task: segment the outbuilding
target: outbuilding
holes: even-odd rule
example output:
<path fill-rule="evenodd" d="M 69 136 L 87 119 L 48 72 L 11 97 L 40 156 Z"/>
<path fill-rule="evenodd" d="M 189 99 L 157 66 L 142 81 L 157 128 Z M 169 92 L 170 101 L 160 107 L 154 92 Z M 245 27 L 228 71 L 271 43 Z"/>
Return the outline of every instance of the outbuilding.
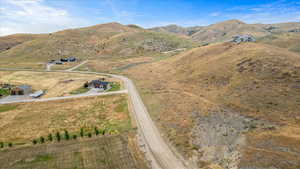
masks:
<path fill-rule="evenodd" d="M 11 95 L 29 95 L 31 92 L 31 87 L 27 85 L 19 85 L 21 86 L 14 87 L 11 91 Z"/>
<path fill-rule="evenodd" d="M 44 91 L 42 90 L 38 90 L 40 91 L 37 91 L 29 95 L 30 97 L 37 98 L 41 97 L 44 93 Z"/>

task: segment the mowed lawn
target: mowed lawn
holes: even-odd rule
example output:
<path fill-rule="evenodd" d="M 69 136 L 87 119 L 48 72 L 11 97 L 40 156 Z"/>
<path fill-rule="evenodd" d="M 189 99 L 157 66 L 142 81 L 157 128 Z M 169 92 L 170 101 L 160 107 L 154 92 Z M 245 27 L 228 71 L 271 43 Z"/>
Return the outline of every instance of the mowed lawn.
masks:
<path fill-rule="evenodd" d="M 19 144 L 32 144 L 32 139 L 38 139 L 42 136 L 46 138 L 51 132 L 54 136 L 57 131 L 62 133 L 67 129 L 71 136 L 75 134 L 79 135 L 80 128 L 84 128 L 85 132 L 93 132 L 95 127 L 109 131 L 114 131 L 114 133 L 121 133 L 131 129 L 131 123 L 128 111 L 127 100 L 127 95 L 119 95 L 117 96 L 108 96 L 90 97 L 75 99 L 63 100 L 47 102 L 11 104 L 7 105 L 0 105 L 0 141 L 5 143 L 12 142 L 14 145 Z"/>
<path fill-rule="evenodd" d="M 60 143 L 38 145 L 34 147 L 26 147 L 17 149 L 13 149 L 6 152 L 0 150 L 0 169 L 71 169 L 146 169 L 145 163 L 132 153 L 128 145 L 129 145 L 126 137 L 119 135 L 114 136 L 105 136 L 89 139 L 82 139 L 69 141 L 65 141 Z"/>
<path fill-rule="evenodd" d="M 22 85 L 24 84 L 29 85 L 35 90 L 44 90 L 45 92 L 44 98 L 52 97 L 65 96 L 69 95 L 75 90 L 83 86 L 85 82 L 105 77 L 104 78 L 108 81 L 112 81 L 114 82 L 118 80 L 107 77 L 97 75 L 87 74 L 70 73 L 54 72 L 39 72 L 21 71 L 16 72 L 0 72 L 0 83 L 8 83 L 14 85 Z"/>

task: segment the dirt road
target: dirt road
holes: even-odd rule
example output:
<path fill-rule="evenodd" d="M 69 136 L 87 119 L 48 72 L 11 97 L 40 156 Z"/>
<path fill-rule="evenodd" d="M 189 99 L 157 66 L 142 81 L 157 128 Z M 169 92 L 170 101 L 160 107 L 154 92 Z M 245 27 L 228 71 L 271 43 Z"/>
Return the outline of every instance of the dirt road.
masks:
<path fill-rule="evenodd" d="M 84 61 L 81 63 L 71 68 L 66 70 L 67 71 L 71 71 L 75 70 L 81 66 L 87 63 L 89 61 L 87 60 L 85 61 Z"/>
<path fill-rule="evenodd" d="M 118 94 L 128 92 L 129 97 L 134 111 L 133 114 L 137 124 L 139 132 L 145 144 L 147 150 L 146 155 L 151 160 L 152 168 L 157 169 L 187 169 L 183 162 L 182 158 L 178 157 L 171 149 L 163 139 L 159 131 L 152 120 L 145 106 L 142 101 L 136 88 L 134 84 L 131 80 L 124 76 L 109 74 L 93 72 L 69 71 L 67 72 L 72 73 L 91 74 L 105 75 L 120 79 L 124 82 L 125 91 L 112 92 L 99 94 L 97 95 L 114 94 Z M 74 98 L 91 96 L 95 96 L 95 94 L 91 95 L 77 96 L 67 96 L 63 98 L 51 98 L 45 99 L 42 101 L 59 100 L 59 99 Z M 35 100 L 27 100 L 26 102 L 37 101 Z M 65 72 L 67 71 L 52 71 L 55 72 Z"/>

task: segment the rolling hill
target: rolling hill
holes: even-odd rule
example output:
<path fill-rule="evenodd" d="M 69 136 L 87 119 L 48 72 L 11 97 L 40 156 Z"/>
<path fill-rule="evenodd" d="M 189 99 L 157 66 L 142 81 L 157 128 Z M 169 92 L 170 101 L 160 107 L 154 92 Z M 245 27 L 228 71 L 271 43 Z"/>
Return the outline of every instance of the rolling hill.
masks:
<path fill-rule="evenodd" d="M 194 43 L 186 39 L 172 35 L 148 31 L 132 25 L 127 26 L 116 23 L 108 23 L 85 28 L 65 30 L 54 33 L 39 35 L 24 35 L 20 36 L 14 35 L 7 37 L 0 37 L 0 42 L 10 38 L 12 45 L 8 49 L 6 46 L 0 54 L 1 61 L 0 65 L 4 67 L 42 68 L 49 60 L 62 58 L 63 57 L 74 56 L 81 60 L 91 59 L 112 60 L 118 60 L 140 57 L 149 57 L 154 58 L 161 55 L 162 52 L 172 50 L 179 48 L 189 48 L 194 46 Z M 37 36 L 37 38 L 33 38 L 32 36 Z"/>
<path fill-rule="evenodd" d="M 270 35 L 274 33 L 285 33 L 293 31 L 296 31 L 300 29 L 300 23 L 294 22 L 296 23 L 290 23 L 268 24 L 247 24 L 241 21 L 237 20 L 230 20 L 206 26 L 198 27 L 200 26 L 193 27 L 189 27 L 185 28 L 174 25 L 168 25 L 170 26 L 151 28 L 150 30 L 161 32 L 176 34 L 187 36 L 192 40 L 196 42 L 203 43 L 222 42 L 230 40 L 234 35 L 243 34 L 250 34 L 255 37 L 258 38 L 264 37 Z"/>
<path fill-rule="evenodd" d="M 299 166 L 300 140 L 300 114 L 299 110 L 300 90 L 300 55 L 282 48 L 262 43 L 243 43 L 238 45 L 233 43 L 217 43 L 217 44 L 196 48 L 156 63 L 133 68 L 127 71 L 128 75 L 134 78 L 153 117 L 160 125 L 160 129 L 166 132 L 165 137 L 171 141 L 186 157 L 192 159 L 198 167 L 206 167 L 212 164 L 216 164 L 224 168 L 267 168 L 274 167 L 278 168 L 295 169 Z"/>

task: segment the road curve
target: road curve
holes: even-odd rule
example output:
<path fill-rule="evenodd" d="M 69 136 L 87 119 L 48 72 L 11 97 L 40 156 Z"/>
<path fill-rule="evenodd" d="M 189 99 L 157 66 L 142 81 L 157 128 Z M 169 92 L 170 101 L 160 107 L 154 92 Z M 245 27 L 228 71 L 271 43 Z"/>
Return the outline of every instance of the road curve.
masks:
<path fill-rule="evenodd" d="M 104 73 L 93 72 L 71 71 L 50 71 L 52 72 L 73 73 L 90 74 L 94 74 L 110 76 L 122 80 L 125 88 L 128 93 L 133 109 L 133 114 L 135 118 L 138 128 L 145 143 L 149 152 L 146 152 L 152 161 L 152 168 L 157 169 L 189 169 L 184 164 L 181 158 L 176 155 L 167 144 L 163 139 L 159 131 L 152 120 L 145 106 L 142 101 L 138 92 L 134 84 L 131 80 L 124 76 Z M 14 70 L 12 69 L 0 69 L 1 70 Z M 25 70 L 23 69 L 14 69 L 17 70 Z M 38 71 L 41 72 L 46 72 L 44 71 Z M 72 96 L 75 98 L 77 96 Z M 30 70 L 33 71 L 35 70 Z"/>

